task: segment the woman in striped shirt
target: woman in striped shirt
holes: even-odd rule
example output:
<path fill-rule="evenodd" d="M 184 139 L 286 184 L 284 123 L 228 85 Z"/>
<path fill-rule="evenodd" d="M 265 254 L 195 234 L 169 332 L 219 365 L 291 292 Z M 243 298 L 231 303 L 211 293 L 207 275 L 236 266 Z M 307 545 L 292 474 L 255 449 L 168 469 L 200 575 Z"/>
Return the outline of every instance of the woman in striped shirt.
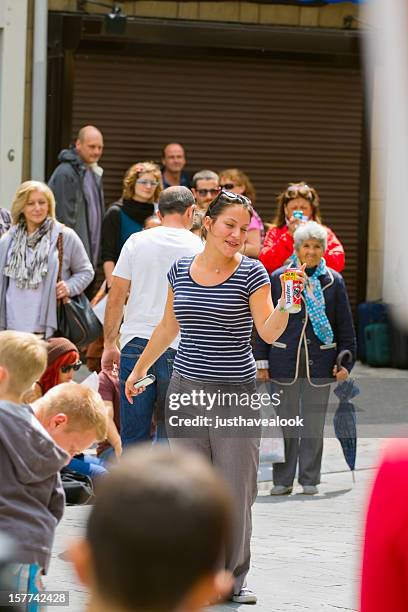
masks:
<path fill-rule="evenodd" d="M 234 584 L 230 599 L 239 603 L 256 603 L 256 595 L 245 586 L 250 559 L 251 509 L 257 493 L 257 472 L 261 429 L 259 425 L 247 428 L 247 416 L 256 417 L 251 405 L 251 399 L 256 391 L 255 382 L 256 367 L 250 344 L 253 321 L 260 336 L 268 343 L 275 341 L 287 327 L 288 315 L 284 310 L 282 296 L 275 310 L 271 301 L 269 276 L 261 263 L 240 253 L 243 248 L 253 212 L 250 200 L 245 196 L 222 191 L 209 206 L 203 221 L 206 242 L 204 251 L 197 256 L 180 258 L 168 272 L 170 286 L 164 315 L 126 383 L 126 395 L 129 401 L 145 388 L 134 389 L 135 383 L 146 376 L 149 368 L 168 347 L 180 331 L 181 338 L 167 395 L 167 426 L 170 445 L 198 451 L 205 455 L 224 476 L 234 497 L 236 513 L 231 544 L 226 551 L 225 565 L 233 574 Z M 303 283 L 303 270 L 298 277 Z"/>

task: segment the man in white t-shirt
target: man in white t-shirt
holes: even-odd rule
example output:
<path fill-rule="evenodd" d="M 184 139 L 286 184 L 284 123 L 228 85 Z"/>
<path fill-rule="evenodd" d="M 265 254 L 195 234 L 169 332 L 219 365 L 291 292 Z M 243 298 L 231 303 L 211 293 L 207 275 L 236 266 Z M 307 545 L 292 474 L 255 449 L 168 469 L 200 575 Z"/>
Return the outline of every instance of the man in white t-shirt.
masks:
<path fill-rule="evenodd" d="M 173 186 L 164 190 L 159 197 L 159 215 L 162 222 L 161 226 L 133 234 L 125 243 L 113 272 L 113 279 L 109 294 L 104 323 L 104 351 L 102 357 L 102 369 L 109 370 L 120 363 L 120 406 L 121 436 L 123 446 L 148 440 L 150 436 L 152 415 L 155 403 L 158 411 L 159 437 L 164 437 L 164 402 L 172 370 L 178 339 L 172 345 L 155 363 L 149 371 L 156 376 L 156 382 L 147 387 L 145 392 L 134 398 L 133 405 L 128 403 L 124 393 L 124 384 L 164 313 L 168 290 L 167 273 L 175 261 L 181 257 L 195 255 L 203 250 L 203 244 L 200 238 L 190 232 L 195 200 L 190 190 L 183 186 Z M 120 333 L 120 352 L 116 345 L 124 307 L 129 292 Z"/>

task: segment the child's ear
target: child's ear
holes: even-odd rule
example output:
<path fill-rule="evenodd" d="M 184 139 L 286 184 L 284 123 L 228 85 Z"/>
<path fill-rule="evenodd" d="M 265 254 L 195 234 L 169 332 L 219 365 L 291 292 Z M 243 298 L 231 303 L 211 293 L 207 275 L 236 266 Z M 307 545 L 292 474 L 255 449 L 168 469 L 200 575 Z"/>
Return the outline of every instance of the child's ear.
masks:
<path fill-rule="evenodd" d="M 47 424 L 47 430 L 53 432 L 59 427 L 67 424 L 68 422 L 68 418 L 66 414 L 64 413 L 59 413 L 57 414 L 52 416 Z"/>
<path fill-rule="evenodd" d="M 87 587 L 90 588 L 93 582 L 92 577 L 93 573 L 92 566 L 92 557 L 90 548 L 88 542 L 84 539 L 79 539 L 72 542 L 67 552 L 67 559 L 72 562 L 78 577 L 82 584 Z"/>
<path fill-rule="evenodd" d="M 8 371 L 5 367 L 1 366 L 0 367 L 0 392 L 2 393 L 6 393 L 8 389 L 9 379 L 9 375 Z"/>
<path fill-rule="evenodd" d="M 9 380 L 9 375 L 8 371 L 5 367 L 1 366 L 0 367 L 0 383 L 2 383 Z"/>
<path fill-rule="evenodd" d="M 201 578 L 192 588 L 184 601 L 182 609 L 188 612 L 198 612 L 204 607 L 216 604 L 230 597 L 233 589 L 233 578 L 231 573 L 224 570 L 218 572 Z"/>

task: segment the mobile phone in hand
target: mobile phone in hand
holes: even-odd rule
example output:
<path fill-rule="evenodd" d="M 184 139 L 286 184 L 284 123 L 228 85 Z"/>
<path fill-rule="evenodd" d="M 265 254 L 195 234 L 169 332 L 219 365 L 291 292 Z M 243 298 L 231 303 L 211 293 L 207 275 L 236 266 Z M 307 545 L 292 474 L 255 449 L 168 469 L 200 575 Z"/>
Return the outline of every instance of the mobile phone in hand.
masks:
<path fill-rule="evenodd" d="M 142 388 L 140 387 L 145 387 L 155 382 L 156 378 L 153 374 L 148 374 L 148 375 L 139 380 L 134 384 L 134 388 L 137 389 Z"/>

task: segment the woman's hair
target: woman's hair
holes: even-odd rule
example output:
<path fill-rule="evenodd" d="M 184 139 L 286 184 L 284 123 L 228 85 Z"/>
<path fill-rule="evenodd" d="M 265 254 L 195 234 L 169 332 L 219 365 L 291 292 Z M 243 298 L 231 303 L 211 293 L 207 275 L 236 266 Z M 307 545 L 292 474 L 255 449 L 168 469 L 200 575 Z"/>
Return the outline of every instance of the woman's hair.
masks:
<path fill-rule="evenodd" d="M 298 251 L 304 242 L 311 239 L 314 239 L 319 241 L 325 253 L 327 245 L 327 230 L 320 224 L 314 221 L 310 221 L 299 225 L 295 232 L 293 237 L 295 249 Z"/>
<path fill-rule="evenodd" d="M 248 212 L 251 221 L 253 214 L 253 208 L 251 202 L 247 196 L 236 194 L 228 194 L 225 192 L 221 191 L 209 205 L 206 214 L 202 217 L 203 221 L 207 217 L 215 221 L 223 211 L 232 206 L 240 205 Z M 207 231 L 203 222 L 201 229 L 201 238 L 206 241 L 207 235 Z"/>
<path fill-rule="evenodd" d="M 48 216 L 55 219 L 55 200 L 54 195 L 50 188 L 45 183 L 38 181 L 29 180 L 22 183 L 18 188 L 15 194 L 10 211 L 13 224 L 18 224 L 22 214 L 23 214 L 23 210 L 32 192 L 37 191 L 41 191 L 44 195 L 48 202 Z"/>
<path fill-rule="evenodd" d="M 279 194 L 276 200 L 278 208 L 277 213 L 271 224 L 280 228 L 286 224 L 285 205 L 291 200 L 299 198 L 303 198 L 311 204 L 313 220 L 318 223 L 322 223 L 320 211 L 320 202 L 318 194 L 316 190 L 308 185 L 303 181 L 296 183 L 289 183 L 287 189 Z"/>
<path fill-rule="evenodd" d="M 254 187 L 250 179 L 247 174 L 240 170 L 236 168 L 226 169 L 219 173 L 220 181 L 221 183 L 223 178 L 229 179 L 235 183 L 244 187 L 244 195 L 248 197 L 251 201 L 252 205 L 254 205 L 256 200 L 256 192 Z"/>
<path fill-rule="evenodd" d="M 122 199 L 133 199 L 135 191 L 135 185 L 137 180 L 147 173 L 152 173 L 156 179 L 158 183 L 152 197 L 152 202 L 157 202 L 160 194 L 163 189 L 162 177 L 160 168 L 154 161 L 147 161 L 143 162 L 139 162 L 131 166 L 126 172 L 123 183 Z"/>
<path fill-rule="evenodd" d="M 67 365 L 72 365 L 79 360 L 79 353 L 73 350 L 65 353 L 54 361 L 45 371 L 41 378 L 40 377 L 39 383 L 42 389 L 43 393 L 45 393 L 50 389 L 59 384 L 59 376 L 61 367 Z"/>

